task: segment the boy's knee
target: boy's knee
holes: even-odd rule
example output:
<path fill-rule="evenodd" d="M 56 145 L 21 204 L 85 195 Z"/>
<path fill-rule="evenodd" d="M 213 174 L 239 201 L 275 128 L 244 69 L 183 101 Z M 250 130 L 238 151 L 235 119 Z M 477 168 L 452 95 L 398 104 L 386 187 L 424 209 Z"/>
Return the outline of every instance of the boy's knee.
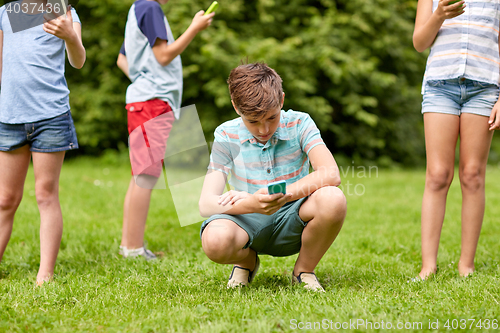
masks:
<path fill-rule="evenodd" d="M 334 221 L 343 221 L 345 217 L 347 209 L 347 204 L 345 196 L 341 190 L 337 187 L 333 186 L 326 186 L 319 189 L 312 194 L 310 199 L 314 199 L 317 213 L 318 214 L 323 217 L 330 219 Z"/>
<path fill-rule="evenodd" d="M 234 234 L 229 230 L 212 222 L 207 226 L 203 232 L 202 237 L 202 247 L 204 251 L 208 258 L 215 262 L 220 263 L 225 263 L 226 259 L 230 257 L 233 254 L 235 245 L 236 238 Z"/>
<path fill-rule="evenodd" d="M 157 177 L 152 176 L 144 174 L 142 174 L 135 177 L 135 182 L 138 187 L 145 189 L 153 189 L 158 181 L 159 178 Z"/>

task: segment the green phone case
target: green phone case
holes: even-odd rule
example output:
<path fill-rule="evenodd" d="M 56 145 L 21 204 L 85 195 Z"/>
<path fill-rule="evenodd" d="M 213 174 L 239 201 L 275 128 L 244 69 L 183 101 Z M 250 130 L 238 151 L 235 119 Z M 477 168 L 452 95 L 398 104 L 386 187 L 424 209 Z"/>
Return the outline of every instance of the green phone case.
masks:
<path fill-rule="evenodd" d="M 280 193 L 286 194 L 286 181 L 282 180 L 283 181 L 279 181 L 268 184 L 268 193 L 269 195 L 273 194 Z"/>
<path fill-rule="evenodd" d="M 212 3 L 206 11 L 204 15 L 207 15 L 216 10 L 217 10 L 217 9 L 219 5 L 217 1 L 213 1 Z"/>

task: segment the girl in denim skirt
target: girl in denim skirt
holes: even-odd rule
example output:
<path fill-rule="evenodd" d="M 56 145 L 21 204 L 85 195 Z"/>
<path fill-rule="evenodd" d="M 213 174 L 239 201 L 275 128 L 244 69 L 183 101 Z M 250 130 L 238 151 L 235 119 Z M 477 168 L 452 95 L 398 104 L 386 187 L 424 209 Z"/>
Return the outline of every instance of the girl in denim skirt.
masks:
<path fill-rule="evenodd" d="M 74 9 L 59 7 L 44 0 L 17 0 L 0 7 L 0 64 L 1 78 L 0 113 L 0 261 L 3 255 L 11 235 L 15 213 L 22 199 L 24 184 L 31 158 L 33 162 L 36 197 L 40 214 L 40 265 L 36 280 L 39 286 L 52 278 L 62 236 L 63 222 L 59 199 L 59 178 L 65 151 L 78 148 L 77 140 L 69 105 L 69 92 L 64 75 L 66 51 L 71 65 L 76 68 L 81 68 L 85 61 L 86 53 L 81 40 L 81 27 L 79 19 Z"/>
<path fill-rule="evenodd" d="M 500 128 L 499 82 L 500 62 L 498 41 L 499 37 L 500 0 L 418 0 L 418 6 L 413 41 L 416 50 L 420 52 L 430 48 L 422 89 L 423 97 L 422 110 L 424 121 L 427 164 L 425 189 L 423 197 L 421 223 L 422 253 L 422 268 L 416 280 L 424 279 L 436 272 L 439 241 L 444 218 L 447 194 L 454 174 L 455 149 L 460 136 L 459 157 L 459 175 L 462 193 L 462 246 L 458 269 L 460 276 L 468 276 L 474 272 L 474 259 L 483 220 L 485 205 L 485 171 L 494 129 Z"/>

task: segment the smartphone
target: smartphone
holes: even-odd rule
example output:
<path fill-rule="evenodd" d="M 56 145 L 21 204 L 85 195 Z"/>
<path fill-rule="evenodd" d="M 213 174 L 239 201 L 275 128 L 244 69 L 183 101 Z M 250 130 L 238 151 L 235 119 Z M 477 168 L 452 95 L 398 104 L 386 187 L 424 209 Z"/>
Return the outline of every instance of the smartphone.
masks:
<path fill-rule="evenodd" d="M 205 15 L 207 15 L 213 12 L 217 9 L 219 5 L 217 1 L 213 1 L 211 5 L 209 7 L 204 14 Z"/>
<path fill-rule="evenodd" d="M 68 0 L 48 0 L 47 3 L 47 13 L 50 13 L 57 17 L 66 14 L 68 4 Z"/>
<path fill-rule="evenodd" d="M 268 184 L 268 194 L 270 195 L 278 193 L 281 193 L 286 194 L 286 181 L 284 180 L 279 181 L 273 182 Z"/>

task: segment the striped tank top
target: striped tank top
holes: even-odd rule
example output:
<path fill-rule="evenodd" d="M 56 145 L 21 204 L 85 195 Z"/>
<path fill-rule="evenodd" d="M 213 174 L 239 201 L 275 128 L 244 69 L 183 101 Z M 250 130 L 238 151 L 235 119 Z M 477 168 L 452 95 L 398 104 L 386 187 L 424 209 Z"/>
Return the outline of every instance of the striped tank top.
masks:
<path fill-rule="evenodd" d="M 498 42 L 500 18 L 500 0 L 465 0 L 466 8 L 463 14 L 452 19 L 445 20 L 437 35 L 430 52 L 427 62 L 423 83 L 424 88 L 427 81 L 452 79 L 462 77 L 473 80 L 493 84 L 500 86 L 500 63 Z M 435 11 L 438 5 L 439 0 L 433 0 L 433 11 Z"/>

